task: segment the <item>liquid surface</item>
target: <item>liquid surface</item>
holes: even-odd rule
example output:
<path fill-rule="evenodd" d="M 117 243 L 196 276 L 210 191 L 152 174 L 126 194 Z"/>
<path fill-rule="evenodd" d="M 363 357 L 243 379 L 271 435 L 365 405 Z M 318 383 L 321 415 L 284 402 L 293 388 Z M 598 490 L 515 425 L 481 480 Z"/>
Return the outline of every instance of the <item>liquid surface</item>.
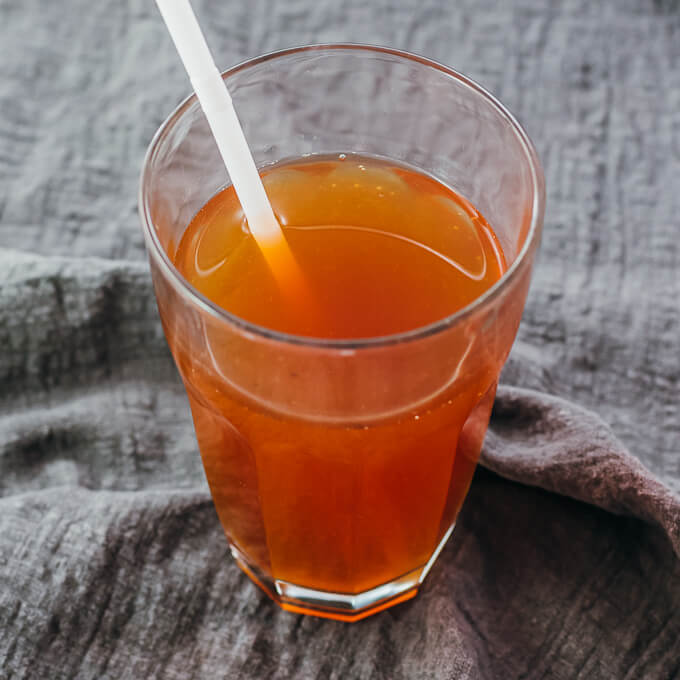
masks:
<path fill-rule="evenodd" d="M 263 172 L 264 184 L 293 254 L 301 269 L 307 294 L 293 296 L 282 281 L 277 282 L 248 229 L 232 186 L 216 194 L 199 212 L 186 230 L 175 256 L 175 264 L 186 279 L 206 297 L 237 316 L 264 327 L 293 334 L 324 338 L 365 338 L 403 332 L 438 321 L 466 306 L 497 281 L 506 266 L 494 232 L 471 204 L 438 181 L 407 168 L 364 157 L 344 154 L 333 157 L 318 157 L 281 164 Z"/>

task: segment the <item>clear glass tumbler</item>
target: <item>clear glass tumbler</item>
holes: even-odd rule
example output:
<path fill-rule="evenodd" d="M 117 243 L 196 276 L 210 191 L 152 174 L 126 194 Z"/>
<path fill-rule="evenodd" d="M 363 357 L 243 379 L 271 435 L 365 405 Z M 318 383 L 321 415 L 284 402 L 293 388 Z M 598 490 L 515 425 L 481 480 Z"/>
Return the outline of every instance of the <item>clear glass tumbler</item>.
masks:
<path fill-rule="evenodd" d="M 487 219 L 500 241 L 509 268 L 500 281 L 466 308 L 434 324 L 396 335 L 355 340 L 325 340 L 287 335 L 254 325 L 214 305 L 182 278 L 172 261 L 184 230 L 199 209 L 229 181 L 195 96 L 190 96 L 163 123 L 151 143 L 141 175 L 140 210 L 161 320 L 173 355 L 187 390 L 207 479 L 235 559 L 245 572 L 285 609 L 352 621 L 414 596 L 449 536 L 474 472 L 491 411 L 499 374 L 513 342 L 523 309 L 544 212 L 544 179 L 533 145 L 512 115 L 484 89 L 455 71 L 420 57 L 387 48 L 353 45 L 323 45 L 290 49 L 251 60 L 223 73 L 258 166 L 293 157 L 349 152 L 386 157 L 429 173 L 471 201 Z"/>

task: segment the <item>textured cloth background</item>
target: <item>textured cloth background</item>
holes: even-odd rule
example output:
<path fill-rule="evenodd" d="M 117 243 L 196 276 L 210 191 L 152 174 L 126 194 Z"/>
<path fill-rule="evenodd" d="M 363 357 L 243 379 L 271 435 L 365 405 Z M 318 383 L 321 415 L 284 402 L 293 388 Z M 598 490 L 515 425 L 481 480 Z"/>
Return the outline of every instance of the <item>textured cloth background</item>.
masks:
<path fill-rule="evenodd" d="M 546 679 L 619 680 L 680 678 L 680 153 L 680 6 L 677 0 L 556 1 L 308 0 L 195 1 L 220 67 L 276 48 L 320 41 L 373 42 L 408 49 L 445 62 L 482 82 L 515 112 L 535 141 L 547 172 L 548 206 L 543 242 L 522 327 L 503 380 L 482 459 L 489 471 L 479 470 L 455 531 L 417 599 L 352 626 L 284 613 L 274 606 L 233 565 L 201 471 L 187 404 L 160 331 L 136 211 L 137 179 L 144 151 L 160 121 L 189 90 L 186 78 L 152 0 L 88 1 L 1 0 L 0 13 L 0 678 L 164 678 Z"/>

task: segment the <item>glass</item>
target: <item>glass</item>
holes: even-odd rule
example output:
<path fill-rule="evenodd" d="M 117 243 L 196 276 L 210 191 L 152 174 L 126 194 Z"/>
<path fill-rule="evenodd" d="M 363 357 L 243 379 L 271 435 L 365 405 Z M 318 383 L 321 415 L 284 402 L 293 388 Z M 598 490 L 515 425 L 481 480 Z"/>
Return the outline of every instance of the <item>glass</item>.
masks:
<path fill-rule="evenodd" d="M 498 378 L 519 326 L 543 219 L 545 181 L 531 141 L 509 112 L 485 90 L 455 71 L 417 56 L 385 48 L 354 45 L 322 45 L 285 50 L 249 61 L 223 73 L 258 166 L 302 155 L 350 152 L 387 157 L 429 173 L 474 203 L 495 230 L 509 267 L 501 280 L 466 308 L 443 320 L 402 334 L 358 340 L 323 340 L 287 335 L 256 326 L 219 308 L 187 283 L 172 264 L 176 248 L 193 215 L 229 181 L 195 96 L 184 101 L 161 126 L 151 144 L 141 174 L 140 211 L 161 320 L 188 395 L 207 479 L 234 557 L 247 574 L 285 609 L 352 621 L 414 596 L 451 533 L 472 477 L 488 423 Z"/>

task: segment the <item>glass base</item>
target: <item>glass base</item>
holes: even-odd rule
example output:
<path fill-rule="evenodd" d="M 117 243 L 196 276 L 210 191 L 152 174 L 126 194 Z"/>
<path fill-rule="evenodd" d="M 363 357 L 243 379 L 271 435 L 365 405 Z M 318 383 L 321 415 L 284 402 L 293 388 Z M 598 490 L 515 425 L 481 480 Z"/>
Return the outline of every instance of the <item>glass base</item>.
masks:
<path fill-rule="evenodd" d="M 354 622 L 414 597 L 450 536 L 455 525 L 452 525 L 439 543 L 428 562 L 424 566 L 407 573 L 396 579 L 364 592 L 355 594 L 347 594 L 311 589 L 277 579 L 273 579 L 251 564 L 239 549 L 232 544 L 231 552 L 239 567 L 273 600 L 286 611 L 350 622 Z"/>

